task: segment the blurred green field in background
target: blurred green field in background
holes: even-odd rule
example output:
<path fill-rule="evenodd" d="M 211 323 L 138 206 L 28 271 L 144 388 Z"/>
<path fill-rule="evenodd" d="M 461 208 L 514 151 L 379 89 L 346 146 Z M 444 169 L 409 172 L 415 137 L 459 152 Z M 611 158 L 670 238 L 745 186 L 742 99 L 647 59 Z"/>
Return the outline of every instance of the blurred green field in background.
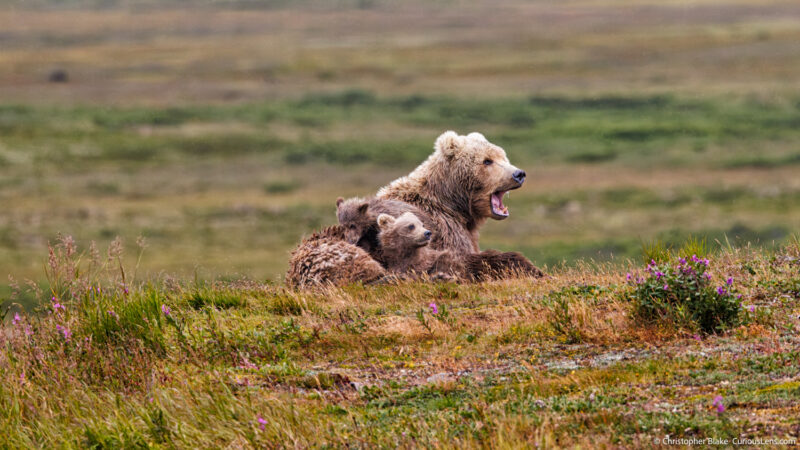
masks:
<path fill-rule="evenodd" d="M 369 194 L 425 159 L 442 130 L 479 131 L 507 150 L 511 160 L 529 173 L 528 182 L 508 200 L 512 218 L 485 226 L 482 247 L 522 251 L 539 265 L 570 264 L 581 258 L 604 260 L 639 256 L 642 241 L 682 242 L 688 235 L 706 236 L 710 243 L 776 245 L 796 231 L 800 218 L 800 5 L 796 1 L 598 1 L 403 2 L 108 2 L 74 1 L 2 2 L 0 17 L 0 275 L 40 280 L 48 243 L 60 233 L 73 235 L 84 248 L 92 239 L 102 246 L 121 235 L 129 249 L 140 234 L 149 241 L 140 271 L 150 277 L 172 274 L 212 278 L 282 279 L 290 249 L 309 231 L 335 222 L 335 198 Z M 54 83 L 55 71 L 63 71 L 67 80 Z"/>

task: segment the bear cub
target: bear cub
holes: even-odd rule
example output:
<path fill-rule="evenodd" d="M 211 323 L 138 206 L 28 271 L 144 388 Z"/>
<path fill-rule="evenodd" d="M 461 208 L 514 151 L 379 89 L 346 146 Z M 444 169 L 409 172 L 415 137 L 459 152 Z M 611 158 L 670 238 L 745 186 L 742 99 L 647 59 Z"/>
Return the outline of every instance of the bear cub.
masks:
<path fill-rule="evenodd" d="M 381 246 L 378 238 L 379 230 L 377 219 L 380 214 L 387 214 L 396 218 L 406 212 L 414 213 L 429 229 L 434 228 L 429 217 L 416 207 L 402 201 L 372 198 L 366 199 L 357 197 L 346 200 L 340 197 L 337 201 L 337 218 L 339 223 L 344 229 L 346 241 L 367 251 L 374 258 L 382 262 Z M 434 235 L 432 239 L 438 239 Z"/>
<path fill-rule="evenodd" d="M 460 270 L 450 252 L 433 250 L 429 246 L 432 234 L 424 225 L 420 218 L 410 212 L 405 212 L 396 218 L 388 214 L 380 214 L 377 219 L 379 230 L 378 240 L 381 246 L 382 259 L 388 271 L 413 277 L 421 275 L 432 275 L 438 278 L 452 279 L 459 274 Z"/>

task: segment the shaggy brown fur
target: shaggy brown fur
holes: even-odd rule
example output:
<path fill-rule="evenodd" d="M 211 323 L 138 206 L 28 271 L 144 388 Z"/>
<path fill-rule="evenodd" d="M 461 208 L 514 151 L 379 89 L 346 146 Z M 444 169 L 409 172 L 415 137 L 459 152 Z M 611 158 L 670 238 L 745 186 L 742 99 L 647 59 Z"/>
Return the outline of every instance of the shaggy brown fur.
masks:
<path fill-rule="evenodd" d="M 487 250 L 479 253 L 467 255 L 464 262 L 466 275 L 473 281 L 483 281 L 495 279 L 501 279 L 518 276 L 539 278 L 544 276 L 544 273 L 533 265 L 525 256 L 517 252 L 501 252 L 494 250 Z"/>
<path fill-rule="evenodd" d="M 395 264 L 386 260 L 386 253 L 379 248 L 380 243 L 373 222 L 382 211 L 397 216 L 407 212 L 413 212 L 433 234 L 429 249 L 447 252 L 446 256 L 440 256 L 436 265 L 450 264 L 451 273 L 459 273 L 464 278 L 480 280 L 518 275 L 541 276 L 541 272 L 519 253 L 481 252 L 478 245 L 479 228 L 489 217 L 500 221 L 508 216 L 508 211 L 502 201 L 503 195 L 510 190 L 520 188 L 526 174 L 510 164 L 502 148 L 490 143 L 478 132 L 463 137 L 449 130 L 436 140 L 434 153 L 409 175 L 398 179 L 381 189 L 374 200 L 337 201 L 337 216 L 342 206 L 346 216 L 339 218 L 343 224 L 354 225 L 350 234 L 341 226 L 334 231 L 325 230 L 322 234 L 303 241 L 292 255 L 287 281 L 291 286 L 324 283 L 343 284 L 353 280 L 370 281 L 380 277 L 381 266 L 379 261 L 388 266 Z M 399 264 L 413 266 L 415 262 L 398 260 Z M 352 245 L 353 241 L 364 248 Z"/>
<path fill-rule="evenodd" d="M 303 288 L 333 284 L 339 286 L 358 281 L 367 282 L 376 280 L 386 275 L 385 269 L 364 250 L 345 241 L 345 235 L 343 227 L 336 225 L 324 229 L 303 240 L 292 253 L 286 279 L 288 286 Z"/>
<path fill-rule="evenodd" d="M 414 276 L 427 274 L 439 277 L 463 277 L 463 268 L 449 251 L 441 251 L 430 248 L 431 233 L 417 216 L 410 212 L 406 212 L 395 218 L 388 214 L 382 214 L 378 217 L 379 239 L 382 250 L 382 254 L 387 270 L 392 273 Z"/>
<path fill-rule="evenodd" d="M 510 164 L 502 148 L 490 143 L 480 133 L 473 133 L 467 136 L 460 136 L 449 130 L 436 140 L 434 153 L 410 174 L 394 181 L 379 191 L 377 198 L 399 200 L 418 207 L 431 217 L 439 229 L 431 230 L 443 238 L 434 248 L 443 250 L 447 249 L 459 254 L 467 254 L 479 252 L 478 240 L 480 227 L 489 217 L 500 220 L 506 217 L 493 212 L 491 204 L 491 195 L 521 187 L 522 183 L 512 175 L 520 169 Z"/>
<path fill-rule="evenodd" d="M 541 273 L 520 253 L 480 252 L 478 243 L 480 226 L 489 218 L 500 220 L 507 218 L 508 212 L 501 200 L 505 192 L 521 187 L 524 177 L 519 175 L 519 169 L 510 164 L 502 148 L 490 143 L 482 134 L 474 133 L 463 137 L 449 130 L 436 140 L 433 154 L 410 174 L 394 181 L 379 191 L 376 198 L 401 201 L 419 207 L 430 219 L 431 231 L 440 238 L 430 244 L 433 249 L 449 251 L 458 258 L 462 258 L 473 278 L 480 279 L 497 276 L 504 277 L 512 273 L 520 273 L 539 277 Z"/>
<path fill-rule="evenodd" d="M 394 200 L 380 199 L 373 197 L 367 199 L 355 197 L 346 200 L 340 197 L 337 201 L 337 217 L 340 225 L 344 228 L 346 242 L 359 246 L 368 252 L 376 259 L 383 263 L 380 243 L 378 237 L 379 230 L 377 219 L 380 214 L 387 214 L 393 217 L 398 217 L 404 213 L 410 212 L 417 216 L 425 224 L 426 228 L 435 228 L 435 225 L 427 215 L 418 208 L 407 203 Z M 432 241 L 442 238 L 434 234 Z"/>

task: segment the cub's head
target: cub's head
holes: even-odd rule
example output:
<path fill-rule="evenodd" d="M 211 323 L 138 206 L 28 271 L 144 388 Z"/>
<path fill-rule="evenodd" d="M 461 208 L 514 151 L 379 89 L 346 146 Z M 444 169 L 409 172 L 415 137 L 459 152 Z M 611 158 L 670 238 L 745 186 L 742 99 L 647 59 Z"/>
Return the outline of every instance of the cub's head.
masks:
<path fill-rule="evenodd" d="M 340 225 L 342 225 L 345 231 L 345 238 L 348 243 L 356 245 L 367 232 L 369 228 L 375 226 L 375 219 L 369 212 L 369 205 L 367 200 L 360 198 L 351 198 L 346 200 L 339 196 L 336 203 L 337 207 L 337 217 Z"/>
<path fill-rule="evenodd" d="M 464 212 L 471 219 L 479 219 L 492 218 L 501 221 L 509 216 L 508 208 L 503 204 L 503 196 L 509 191 L 521 187 L 526 177 L 525 172 L 511 164 L 502 148 L 489 142 L 482 134 L 474 132 L 465 136 L 449 131 L 438 137 L 435 144 L 435 154 L 430 158 L 437 163 L 432 168 L 442 195 L 449 196 L 451 202 L 455 202 L 454 209 Z"/>
<path fill-rule="evenodd" d="M 410 212 L 406 212 L 396 218 L 387 214 L 383 214 L 379 215 L 377 221 L 380 231 L 379 238 L 384 249 L 396 248 L 409 249 L 414 249 L 423 247 L 429 244 L 432 233 L 426 229 L 420 219 L 414 214 Z"/>

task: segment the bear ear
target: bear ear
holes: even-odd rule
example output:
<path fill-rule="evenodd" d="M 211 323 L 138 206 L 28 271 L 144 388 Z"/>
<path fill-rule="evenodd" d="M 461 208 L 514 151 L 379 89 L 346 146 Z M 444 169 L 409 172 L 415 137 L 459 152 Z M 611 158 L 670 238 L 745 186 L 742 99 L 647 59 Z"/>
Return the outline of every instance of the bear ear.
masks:
<path fill-rule="evenodd" d="M 337 208 L 341 206 L 341 205 L 344 201 L 343 197 L 338 197 L 336 201 L 336 204 Z"/>
<path fill-rule="evenodd" d="M 447 131 L 438 137 L 435 143 L 434 149 L 446 156 L 452 156 L 463 147 L 463 137 L 458 135 L 455 131 Z"/>
<path fill-rule="evenodd" d="M 369 205 L 368 202 L 362 202 L 364 203 L 360 204 L 357 210 L 359 214 L 365 214 L 367 210 Z"/>
<path fill-rule="evenodd" d="M 382 214 L 378 217 L 377 221 L 380 228 L 384 228 L 394 223 L 395 222 L 395 218 L 390 215 L 386 214 Z"/>
<path fill-rule="evenodd" d="M 466 137 L 472 140 L 480 141 L 484 142 L 488 142 L 488 141 L 485 137 L 485 136 L 478 132 L 472 132 Z"/>

